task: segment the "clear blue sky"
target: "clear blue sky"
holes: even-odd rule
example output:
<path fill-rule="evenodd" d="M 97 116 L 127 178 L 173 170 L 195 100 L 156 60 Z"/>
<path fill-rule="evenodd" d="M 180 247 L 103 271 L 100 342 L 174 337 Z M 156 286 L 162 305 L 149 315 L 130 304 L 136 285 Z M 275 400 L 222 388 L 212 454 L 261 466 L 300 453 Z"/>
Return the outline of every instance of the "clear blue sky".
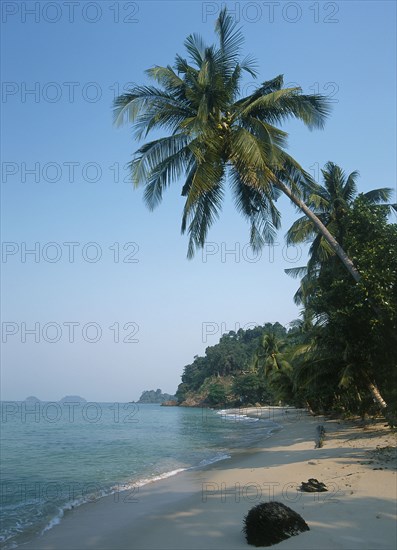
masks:
<path fill-rule="evenodd" d="M 212 42 L 214 24 L 221 2 L 113 2 L 105 2 L 50 2 L 2 2 L 2 329 L 2 399 L 22 399 L 31 394 L 46 400 L 60 399 L 64 394 L 81 394 L 90 401 L 136 400 L 144 389 L 158 388 L 174 393 L 184 366 L 218 340 L 222 332 L 253 324 L 278 321 L 285 325 L 300 315 L 292 299 L 298 283 L 285 275 L 283 269 L 305 261 L 304 251 L 286 250 L 283 235 L 297 215 L 286 199 L 278 202 L 284 221 L 274 249 L 265 249 L 255 262 L 247 248 L 248 228 L 227 200 L 221 218 L 210 233 L 206 256 L 199 253 L 191 262 L 186 259 L 187 239 L 179 234 L 182 203 L 179 185 L 170 190 L 160 208 L 151 214 L 142 203 L 142 192 L 133 190 L 124 167 L 137 147 L 128 128 L 117 130 L 112 125 L 112 99 L 129 82 L 146 83 L 144 70 L 154 65 L 171 65 L 186 36 L 196 31 Z M 289 150 L 307 170 L 317 171 L 330 159 L 348 171 L 360 170 L 360 191 L 383 186 L 395 187 L 396 7 L 393 1 L 281 2 L 228 2 L 241 22 L 246 38 L 245 51 L 254 53 L 259 61 L 260 82 L 283 73 L 286 83 L 298 83 L 307 92 L 319 91 L 335 99 L 333 111 L 323 131 L 310 132 L 298 123 L 289 124 Z M 246 80 L 246 91 L 254 84 Z M 25 252 L 35 248 L 37 256 Z M 37 335 L 27 332 L 36 327 Z"/>

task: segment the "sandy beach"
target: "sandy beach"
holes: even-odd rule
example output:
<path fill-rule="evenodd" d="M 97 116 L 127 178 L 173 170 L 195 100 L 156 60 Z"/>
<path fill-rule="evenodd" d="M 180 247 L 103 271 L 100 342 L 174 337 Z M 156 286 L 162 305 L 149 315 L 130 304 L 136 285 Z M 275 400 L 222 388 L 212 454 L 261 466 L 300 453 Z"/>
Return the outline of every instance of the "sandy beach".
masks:
<path fill-rule="evenodd" d="M 376 550 L 396 548 L 396 507 L 397 485 L 396 460 L 396 437 L 382 420 L 363 426 L 358 423 L 312 417 L 305 411 L 277 408 L 250 411 L 250 415 L 260 414 L 277 422 L 281 426 L 257 448 L 234 454 L 231 459 L 216 463 L 203 469 L 183 472 L 173 477 L 152 483 L 131 491 L 119 493 L 82 506 L 66 513 L 62 522 L 31 543 L 20 546 L 25 549 L 45 550 L 120 549 L 154 550 L 193 549 L 249 549 L 241 530 L 243 518 L 250 508 L 260 502 L 275 500 L 282 502 L 302 515 L 311 530 L 279 543 L 276 548 L 294 550 L 361 549 Z M 323 493 L 303 493 L 298 490 L 300 483 L 313 477 L 325 483 L 329 490 Z M 323 448 L 315 448 L 316 429 L 319 424 L 324 426 L 326 433 Z"/>

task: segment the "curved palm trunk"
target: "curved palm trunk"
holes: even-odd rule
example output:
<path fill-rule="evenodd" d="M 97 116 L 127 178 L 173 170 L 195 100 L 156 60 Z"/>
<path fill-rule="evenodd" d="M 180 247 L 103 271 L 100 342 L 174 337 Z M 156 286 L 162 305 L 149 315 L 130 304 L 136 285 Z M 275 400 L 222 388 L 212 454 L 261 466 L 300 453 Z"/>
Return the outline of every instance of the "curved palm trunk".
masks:
<path fill-rule="evenodd" d="M 368 381 L 368 387 L 370 392 L 374 400 L 378 405 L 388 423 L 392 427 L 397 427 L 397 419 L 395 413 L 389 410 L 386 402 L 383 398 L 375 382 Z"/>
<path fill-rule="evenodd" d="M 306 216 L 310 219 L 330 245 L 338 256 L 348 271 L 356 282 L 361 282 L 361 276 L 351 260 L 337 241 L 332 235 L 321 221 L 307 205 L 297 197 L 293 193 L 289 187 L 280 181 L 276 184 L 290 199 L 299 209 L 303 211 Z"/>
<path fill-rule="evenodd" d="M 384 410 L 387 408 L 387 404 L 382 397 L 382 396 L 378 388 L 375 383 L 369 381 L 368 386 L 368 387 L 374 400 L 376 401 L 380 408 Z"/>
<path fill-rule="evenodd" d="M 351 260 L 337 241 L 332 235 L 321 221 L 307 205 L 297 197 L 293 193 L 289 187 L 280 181 L 276 184 L 290 199 L 296 206 L 303 211 L 306 216 L 310 219 L 331 246 L 355 281 L 360 282 L 362 278 L 360 273 L 356 268 Z M 387 405 L 376 385 L 372 382 L 368 382 L 368 389 L 381 410 L 385 413 L 385 417 L 390 421 L 387 412 Z M 371 303 L 374 310 L 379 316 L 380 310 L 375 304 Z"/>

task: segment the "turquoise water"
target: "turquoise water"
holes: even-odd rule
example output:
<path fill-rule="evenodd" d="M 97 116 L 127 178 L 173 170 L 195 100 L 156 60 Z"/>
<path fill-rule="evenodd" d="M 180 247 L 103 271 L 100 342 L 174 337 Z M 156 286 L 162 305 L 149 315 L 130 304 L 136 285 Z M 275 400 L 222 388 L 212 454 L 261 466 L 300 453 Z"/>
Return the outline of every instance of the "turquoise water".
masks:
<path fill-rule="evenodd" d="M 252 419 L 242 416 L 233 416 L 207 409 L 200 409 L 114 403 L 51 403 L 1 402 L 1 512 L 2 518 L 0 540 L 4 548 L 11 548 L 50 528 L 61 520 L 65 510 L 102 496 L 145 484 L 172 475 L 189 468 L 201 467 L 215 461 L 227 459 L 237 448 L 248 447 L 269 434 L 275 426 L 271 421 Z"/>

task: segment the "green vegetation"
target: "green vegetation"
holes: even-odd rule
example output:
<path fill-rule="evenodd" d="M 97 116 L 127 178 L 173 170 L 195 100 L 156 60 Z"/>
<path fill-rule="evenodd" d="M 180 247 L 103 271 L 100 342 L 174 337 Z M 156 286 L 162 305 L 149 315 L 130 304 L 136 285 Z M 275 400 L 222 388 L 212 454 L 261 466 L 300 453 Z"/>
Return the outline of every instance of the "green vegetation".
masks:
<path fill-rule="evenodd" d="M 313 240 L 308 265 L 287 271 L 294 276 L 304 275 L 294 301 L 303 306 L 302 319 L 292 322 L 288 331 L 278 323 L 244 331 L 230 332 L 222 337 L 218 345 L 207 348 L 205 357 L 196 357 L 193 363 L 185 367 L 177 394 L 179 403 L 190 405 L 205 405 L 221 407 L 255 404 L 286 404 L 307 407 L 315 413 L 334 412 L 345 414 L 377 414 L 381 408 L 392 425 L 396 423 L 397 405 L 397 224 L 389 223 L 388 217 L 394 206 L 384 204 L 390 193 L 384 189 L 357 195 L 354 182 L 355 174 L 346 179 L 342 169 L 329 162 L 323 171 L 324 187 L 312 185 L 309 200 L 321 205 L 324 222 L 333 225 L 333 230 L 359 269 L 362 277 L 358 284 L 352 279 L 315 230 L 302 219 L 294 223 L 288 234 L 289 241 L 296 243 Z M 333 200 L 318 201 L 317 196 L 323 197 L 332 191 Z"/>
<path fill-rule="evenodd" d="M 358 195 L 356 186 L 357 172 L 348 176 L 334 163 L 328 162 L 323 170 L 324 186 L 317 183 L 286 151 L 288 134 L 279 127 L 288 119 L 300 120 L 310 129 L 323 127 L 330 106 L 324 96 L 303 94 L 301 88 L 284 88 L 282 75 L 262 83 L 249 96 L 239 97 L 243 76 L 256 77 L 255 60 L 250 56 L 241 59 L 242 34 L 224 8 L 216 23 L 217 43 L 207 47 L 199 35 L 190 35 L 185 41 L 188 59 L 177 55 L 173 66 L 151 68 L 146 73 L 157 85 L 135 87 L 116 99 L 114 112 L 116 124 L 132 122 L 137 140 L 154 131 L 164 130 L 168 135 L 145 143 L 135 153 L 130 166 L 134 185 L 145 185 L 144 199 L 151 210 L 161 202 L 164 191 L 174 181 L 182 180 L 182 196 L 186 199 L 182 219 L 182 232 L 189 234 L 188 257 L 204 245 L 210 228 L 219 215 L 225 192 L 226 181 L 230 184 L 236 208 L 250 224 L 250 243 L 255 251 L 272 242 L 280 225 L 280 215 L 275 203 L 283 192 L 304 215 L 293 224 L 287 234 L 287 243 L 311 243 L 308 265 L 288 270 L 289 275 L 302 278 L 294 300 L 302 307 L 302 319 L 292 323 L 288 332 L 278 323 L 222 336 L 218 345 L 207 348 L 204 357 L 196 357 L 191 365 L 186 366 L 176 395 L 180 404 L 191 405 L 227 406 L 253 403 L 284 403 L 306 406 L 317 412 L 336 411 L 363 415 L 382 410 L 391 423 L 395 423 L 397 404 L 397 225 L 389 222 L 391 191 L 384 188 Z"/>
<path fill-rule="evenodd" d="M 283 341 L 287 336 L 287 330 L 279 323 L 267 323 L 263 327 L 259 326 L 245 331 L 241 329 L 236 332 L 232 331 L 222 336 L 218 344 L 207 348 L 204 357 L 196 356 L 192 364 L 185 366 L 181 383 L 177 389 L 176 396 L 180 404 L 193 405 L 203 405 L 221 407 L 273 402 L 275 398 L 268 372 L 263 367 L 264 352 L 268 340 L 275 342 Z M 292 343 L 295 330 L 291 329 L 289 333 Z M 281 368 L 285 368 L 284 360 Z"/>
<path fill-rule="evenodd" d="M 338 224 L 335 231 L 360 270 L 363 279 L 357 284 L 350 280 L 332 254 L 314 260 L 312 255 L 295 299 L 304 306 L 302 327 L 303 345 L 295 354 L 295 389 L 313 409 L 338 410 L 363 414 L 382 408 L 391 422 L 395 422 L 397 403 L 396 381 L 397 371 L 397 225 L 388 223 L 389 207 L 373 201 L 374 194 L 359 195 L 338 215 Z"/>

